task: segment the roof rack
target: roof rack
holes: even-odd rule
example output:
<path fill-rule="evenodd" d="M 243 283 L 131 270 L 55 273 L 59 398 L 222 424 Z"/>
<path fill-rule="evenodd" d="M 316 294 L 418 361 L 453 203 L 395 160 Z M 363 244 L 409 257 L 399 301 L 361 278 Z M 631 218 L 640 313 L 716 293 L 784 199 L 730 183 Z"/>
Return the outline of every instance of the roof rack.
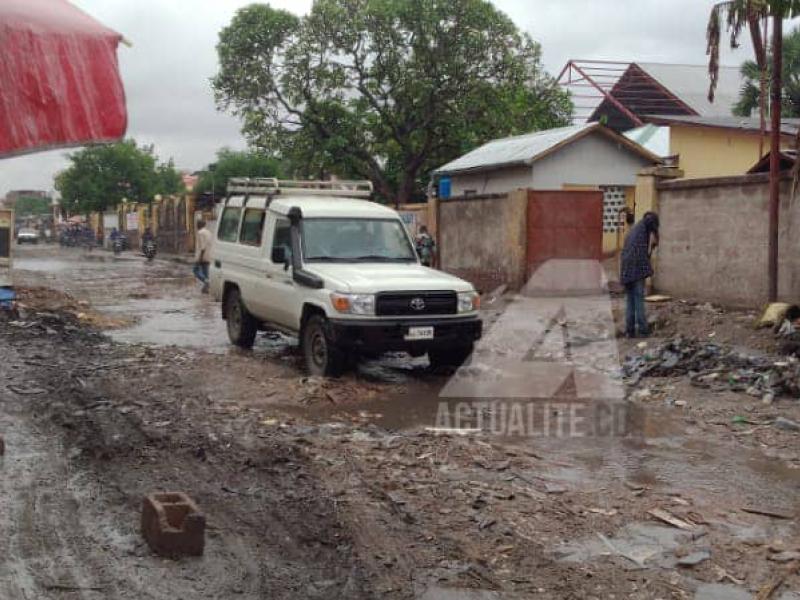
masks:
<path fill-rule="evenodd" d="M 228 179 L 227 194 L 240 193 L 245 194 L 290 195 L 314 195 L 356 198 L 370 198 L 373 192 L 372 182 L 367 180 L 336 180 L 332 181 L 312 180 L 283 180 L 275 178 L 257 178 L 237 177 Z"/>

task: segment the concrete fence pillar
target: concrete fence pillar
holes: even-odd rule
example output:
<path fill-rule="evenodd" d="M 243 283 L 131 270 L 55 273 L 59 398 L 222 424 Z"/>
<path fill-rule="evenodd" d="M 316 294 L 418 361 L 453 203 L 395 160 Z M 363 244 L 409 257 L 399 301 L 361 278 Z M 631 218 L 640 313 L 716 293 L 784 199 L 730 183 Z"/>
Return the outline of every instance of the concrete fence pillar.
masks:
<path fill-rule="evenodd" d="M 649 167 L 644 169 L 637 174 L 635 193 L 635 217 L 636 221 L 640 220 L 646 212 L 651 211 L 658 212 L 658 186 L 661 181 L 683 177 L 683 171 L 675 167 L 660 167 Z"/>

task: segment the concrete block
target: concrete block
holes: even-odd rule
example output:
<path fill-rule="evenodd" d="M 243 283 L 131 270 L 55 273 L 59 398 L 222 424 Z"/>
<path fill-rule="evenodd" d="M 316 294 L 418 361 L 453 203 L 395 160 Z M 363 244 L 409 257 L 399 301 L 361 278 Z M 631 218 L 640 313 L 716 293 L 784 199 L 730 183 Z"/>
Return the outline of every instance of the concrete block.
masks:
<path fill-rule="evenodd" d="M 141 521 L 142 534 L 152 550 L 160 555 L 174 557 L 183 555 L 198 556 L 202 555 L 204 550 L 205 518 L 196 505 L 186 494 L 179 492 L 155 493 L 143 498 Z"/>

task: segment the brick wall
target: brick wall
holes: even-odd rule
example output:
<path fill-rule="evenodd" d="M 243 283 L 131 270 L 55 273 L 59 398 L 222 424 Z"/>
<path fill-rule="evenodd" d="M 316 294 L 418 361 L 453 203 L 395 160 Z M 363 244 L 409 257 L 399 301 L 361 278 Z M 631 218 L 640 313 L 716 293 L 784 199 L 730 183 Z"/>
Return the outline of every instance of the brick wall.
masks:
<path fill-rule="evenodd" d="M 518 289 L 524 283 L 526 263 L 526 239 L 527 191 L 519 190 L 508 194 L 485 198 L 473 197 L 440 201 L 439 211 L 438 238 L 441 269 L 470 281 L 481 291 L 490 291 L 503 283 Z"/>
<path fill-rule="evenodd" d="M 659 291 L 679 297 L 706 300 L 733 306 L 757 306 L 767 301 L 768 279 L 767 271 L 768 251 L 768 177 L 764 174 L 736 177 L 672 181 L 663 183 L 658 187 L 658 208 L 661 220 L 661 241 L 656 260 L 655 286 Z M 782 185 L 779 250 L 779 296 L 787 301 L 800 302 L 800 198 L 792 202 L 790 195 L 791 181 L 785 180 Z"/>

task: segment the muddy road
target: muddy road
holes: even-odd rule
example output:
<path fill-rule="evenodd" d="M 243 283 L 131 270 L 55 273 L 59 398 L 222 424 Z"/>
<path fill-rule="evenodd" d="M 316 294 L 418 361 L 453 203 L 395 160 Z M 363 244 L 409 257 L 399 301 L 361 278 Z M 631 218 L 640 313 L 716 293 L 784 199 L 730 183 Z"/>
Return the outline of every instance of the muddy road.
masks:
<path fill-rule="evenodd" d="M 23 314 L 0 321 L 0 433 L 7 445 L 0 469 L 0 598 L 425 598 L 429 599 L 606 598 L 796 598 L 800 590 L 797 516 L 800 487 L 800 432 L 771 425 L 778 416 L 800 423 L 798 398 L 781 397 L 769 404 L 747 394 L 698 388 L 682 377 L 647 379 L 637 389 L 582 398 L 580 375 L 544 400 L 470 398 L 469 390 L 487 385 L 508 340 L 528 326 L 512 315 L 522 304 L 491 304 L 486 318 L 494 323 L 472 365 L 456 375 L 430 372 L 425 361 L 393 357 L 370 363 L 337 380 L 317 380 L 303 375 L 294 339 L 263 333 L 253 352 L 230 350 L 217 306 L 198 291 L 185 264 L 159 260 L 151 264 L 126 252 L 122 258 L 46 248 L 25 249 L 18 257 L 16 281 L 25 288 Z M 154 491 L 186 491 L 209 519 L 204 557 L 169 560 L 154 557 L 138 532 L 141 497 Z M 675 307 L 661 310 L 672 334 L 708 322 L 695 312 L 677 318 Z M 714 331 L 740 340 L 741 314 L 715 315 Z M 604 345 L 600 356 L 619 361 L 612 331 L 591 334 Z M 581 414 L 585 423 L 607 426 L 587 430 L 560 417 Z M 644 349 L 623 343 L 620 354 Z"/>

